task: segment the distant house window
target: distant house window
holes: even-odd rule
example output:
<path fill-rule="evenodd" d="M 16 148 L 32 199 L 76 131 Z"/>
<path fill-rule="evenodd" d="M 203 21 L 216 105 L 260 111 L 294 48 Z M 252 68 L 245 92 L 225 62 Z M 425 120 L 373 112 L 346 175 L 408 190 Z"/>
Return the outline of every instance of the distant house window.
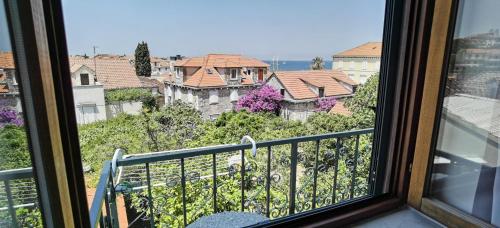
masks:
<path fill-rule="evenodd" d="M 285 89 L 280 89 L 280 93 L 283 97 L 285 94 Z"/>
<path fill-rule="evenodd" d="M 349 67 L 349 69 L 352 69 L 350 70 L 354 69 L 355 62 L 353 61 L 351 61 Z"/>
<path fill-rule="evenodd" d="M 368 67 L 368 62 L 367 61 L 363 61 L 362 64 L 362 70 L 366 70 Z"/>
<path fill-rule="evenodd" d="M 324 97 L 324 88 L 322 87 L 318 89 L 318 93 L 319 97 Z"/>
<path fill-rule="evenodd" d="M 234 90 L 231 90 L 230 97 L 230 99 L 233 103 L 233 101 L 237 101 L 239 99 L 238 90 L 236 89 L 232 89 Z"/>
<path fill-rule="evenodd" d="M 188 90 L 187 99 L 189 103 L 193 103 L 194 101 L 194 97 L 192 91 L 193 90 Z"/>
<path fill-rule="evenodd" d="M 209 93 L 209 104 L 217 104 L 219 99 L 219 93 L 218 95 L 219 91 L 217 90 L 210 90 Z"/>
<path fill-rule="evenodd" d="M 208 74 L 212 74 L 212 72 L 213 74 L 212 69 L 206 69 L 206 71 Z"/>
<path fill-rule="evenodd" d="M 233 80 L 237 79 L 237 69 L 231 69 L 230 79 Z"/>
<path fill-rule="evenodd" d="M 80 77 L 81 85 L 89 85 L 89 75 L 87 74 L 80 74 Z"/>

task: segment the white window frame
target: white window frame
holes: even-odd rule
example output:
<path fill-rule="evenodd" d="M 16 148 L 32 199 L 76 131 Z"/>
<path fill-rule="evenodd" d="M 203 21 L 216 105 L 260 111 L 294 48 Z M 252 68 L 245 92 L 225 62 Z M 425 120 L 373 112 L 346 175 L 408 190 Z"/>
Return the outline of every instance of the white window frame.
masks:
<path fill-rule="evenodd" d="M 366 60 L 365 59 L 362 63 L 362 70 L 367 70 L 368 68 L 368 61 Z"/>
<path fill-rule="evenodd" d="M 230 93 L 230 100 L 231 102 L 238 101 L 239 97 L 238 90 L 236 89 L 232 89 Z"/>
<path fill-rule="evenodd" d="M 230 75 L 229 75 L 231 80 L 237 80 L 238 78 L 238 69 L 234 68 L 233 68 L 231 69 L 230 70 Z M 234 71 L 234 75 L 233 73 Z"/>
<path fill-rule="evenodd" d="M 217 104 L 219 101 L 219 91 L 217 90 L 209 90 L 209 104 Z"/>

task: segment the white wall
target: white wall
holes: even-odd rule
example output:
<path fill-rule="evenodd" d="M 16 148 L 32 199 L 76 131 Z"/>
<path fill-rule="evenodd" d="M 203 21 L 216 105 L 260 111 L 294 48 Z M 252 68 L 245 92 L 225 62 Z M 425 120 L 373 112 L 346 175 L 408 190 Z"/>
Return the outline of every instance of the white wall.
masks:
<path fill-rule="evenodd" d="M 77 123 L 82 124 L 90 123 L 101 120 L 106 120 L 105 100 L 104 95 L 104 89 L 102 85 L 98 84 L 97 85 L 81 86 L 74 86 L 73 91 L 75 107 L 75 111 L 77 118 Z"/>
<path fill-rule="evenodd" d="M 141 113 L 142 107 L 142 102 L 136 101 L 117 101 L 106 105 L 106 115 L 108 119 L 116 117 L 118 114 L 123 113 L 134 115 L 137 115 Z"/>

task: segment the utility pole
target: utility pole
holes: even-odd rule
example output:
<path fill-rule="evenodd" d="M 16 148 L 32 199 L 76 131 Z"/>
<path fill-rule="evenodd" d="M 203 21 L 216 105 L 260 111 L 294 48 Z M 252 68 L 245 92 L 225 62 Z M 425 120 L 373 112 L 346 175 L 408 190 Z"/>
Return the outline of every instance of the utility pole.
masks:
<path fill-rule="evenodd" d="M 94 74 L 95 72 L 94 78 L 94 82 L 97 82 L 97 74 L 96 59 L 96 50 L 98 47 L 94 45 L 93 48 L 93 52 L 94 56 L 93 60 L 94 64 Z"/>

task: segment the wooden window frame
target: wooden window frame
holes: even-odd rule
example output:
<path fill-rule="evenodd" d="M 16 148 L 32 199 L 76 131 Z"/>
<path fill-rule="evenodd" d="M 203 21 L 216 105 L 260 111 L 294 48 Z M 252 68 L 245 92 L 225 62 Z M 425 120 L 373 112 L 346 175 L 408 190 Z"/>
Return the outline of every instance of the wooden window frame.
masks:
<path fill-rule="evenodd" d="M 457 17 L 459 0 L 435 0 L 435 7 L 433 15 L 432 30 L 429 45 L 430 45 L 426 67 L 424 86 L 425 93 L 422 98 L 422 106 L 419 116 L 419 123 L 415 150 L 414 154 L 413 169 L 410 180 L 410 186 L 408 194 L 408 204 L 413 207 L 449 227 L 492 227 L 494 226 L 477 218 L 439 200 L 428 196 L 431 171 L 434 157 L 433 152 L 437 142 L 437 135 L 439 131 L 439 124 L 444 96 L 446 78 L 448 71 L 449 58 L 451 52 L 454 30 Z"/>
<path fill-rule="evenodd" d="M 30 137 L 31 147 L 43 146 L 42 150 L 33 152 L 37 182 L 47 182 L 38 185 L 45 226 L 51 227 L 89 227 L 88 211 L 78 138 L 76 119 L 73 100 L 68 58 L 61 4 L 60 0 L 48 1 L 24 1 L 6 0 L 9 9 L 8 14 L 10 30 L 18 29 L 11 25 L 18 20 L 23 25 L 22 30 L 11 34 L 16 62 L 26 63 L 17 65 L 27 71 L 19 73 L 22 82 L 25 117 L 29 125 Z M 387 152 L 379 154 L 375 161 L 387 161 L 387 163 L 375 164 L 380 170 L 371 177 L 378 181 L 373 192 L 378 196 L 359 199 L 353 202 L 318 209 L 280 219 L 273 220 L 268 226 L 339 226 L 359 221 L 401 206 L 406 202 L 409 185 L 409 177 L 417 133 L 427 56 L 433 8 L 432 0 L 388 0 L 386 4 L 381 75 L 392 75 L 393 78 L 381 77 L 381 85 L 388 85 L 379 88 L 380 97 L 377 108 L 377 122 L 380 126 L 376 135 L 390 139 L 376 146 L 374 150 Z M 35 107 L 48 109 L 46 113 L 34 113 Z M 57 122 L 50 125 L 49 116 Z M 42 23 L 33 19 L 43 19 Z M 53 151 L 54 146 L 59 149 Z"/>
<path fill-rule="evenodd" d="M 40 209 L 42 214 L 44 227 L 90 227 L 84 179 L 78 137 L 76 115 L 75 115 L 71 81 L 65 37 L 61 1 L 26 1 L 4 0 L 11 44 L 16 64 L 16 75 L 19 80 L 20 96 L 22 101 L 23 115 L 26 125 L 29 146 Z"/>

